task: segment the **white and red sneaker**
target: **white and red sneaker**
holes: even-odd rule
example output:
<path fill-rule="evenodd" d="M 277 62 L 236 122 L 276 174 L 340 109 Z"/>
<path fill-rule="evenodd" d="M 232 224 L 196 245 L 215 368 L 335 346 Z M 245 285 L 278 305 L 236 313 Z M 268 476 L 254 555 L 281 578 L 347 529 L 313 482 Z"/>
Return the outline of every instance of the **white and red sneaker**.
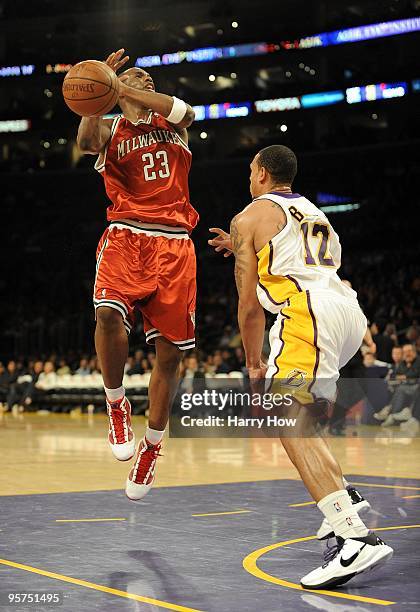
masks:
<path fill-rule="evenodd" d="M 155 476 L 155 465 L 161 449 L 161 443 L 154 445 L 147 441 L 145 436 L 141 441 L 139 445 L 135 464 L 128 476 L 126 483 L 126 494 L 128 498 L 134 501 L 142 499 L 149 491 L 153 484 Z"/>
<path fill-rule="evenodd" d="M 121 461 L 126 461 L 132 458 L 135 452 L 135 437 L 131 425 L 131 405 L 128 399 L 124 397 L 114 402 L 110 402 L 106 400 L 107 411 L 109 419 L 109 431 L 108 438 L 111 449 L 115 457 Z"/>

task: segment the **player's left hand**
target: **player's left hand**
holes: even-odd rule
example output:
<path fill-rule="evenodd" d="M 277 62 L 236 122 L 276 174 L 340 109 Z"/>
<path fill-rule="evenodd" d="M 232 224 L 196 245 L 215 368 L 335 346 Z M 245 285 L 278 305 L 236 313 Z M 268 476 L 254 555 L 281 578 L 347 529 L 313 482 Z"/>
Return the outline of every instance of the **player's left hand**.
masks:
<path fill-rule="evenodd" d="M 250 380 L 256 380 L 263 379 L 265 378 L 268 367 L 267 365 L 261 362 L 259 367 L 252 367 L 248 368 L 248 372 Z"/>
<path fill-rule="evenodd" d="M 129 56 L 124 56 L 125 51 L 124 47 L 115 52 L 111 53 L 105 61 L 106 64 L 116 73 L 123 66 L 129 61 Z"/>
<path fill-rule="evenodd" d="M 265 393 L 265 378 L 267 370 L 267 365 L 261 360 L 258 367 L 248 367 L 248 373 L 250 381 L 250 385 L 252 393 L 261 396 Z"/>
<path fill-rule="evenodd" d="M 215 238 L 208 240 L 208 244 L 214 247 L 216 252 L 224 251 L 224 257 L 228 257 L 232 255 L 233 249 L 230 237 L 230 234 L 219 228 L 209 228 L 209 231 L 218 235 Z"/>
<path fill-rule="evenodd" d="M 372 341 L 368 346 L 369 352 L 373 354 L 374 355 L 376 355 L 377 349 L 375 342 Z"/>

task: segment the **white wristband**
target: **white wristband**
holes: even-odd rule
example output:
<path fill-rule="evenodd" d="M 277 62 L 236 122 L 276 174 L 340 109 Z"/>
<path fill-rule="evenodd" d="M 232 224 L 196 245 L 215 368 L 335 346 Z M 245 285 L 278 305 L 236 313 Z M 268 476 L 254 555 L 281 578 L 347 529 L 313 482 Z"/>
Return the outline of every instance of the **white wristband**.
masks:
<path fill-rule="evenodd" d="M 181 100 L 174 96 L 173 97 L 173 105 L 170 114 L 166 118 L 170 123 L 177 124 L 181 122 L 184 118 L 187 112 L 187 106 L 185 102 Z"/>

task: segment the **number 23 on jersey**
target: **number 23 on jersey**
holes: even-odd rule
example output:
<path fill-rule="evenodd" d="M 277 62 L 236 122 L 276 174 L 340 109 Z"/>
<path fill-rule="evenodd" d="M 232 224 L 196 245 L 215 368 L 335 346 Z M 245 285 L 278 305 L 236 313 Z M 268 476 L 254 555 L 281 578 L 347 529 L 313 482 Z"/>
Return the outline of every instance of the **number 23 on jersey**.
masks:
<path fill-rule="evenodd" d="M 144 163 L 143 169 L 145 181 L 157 180 L 159 178 L 166 178 L 170 176 L 170 171 L 167 154 L 166 150 L 160 150 L 153 154 L 149 152 L 143 154 L 141 158 Z"/>

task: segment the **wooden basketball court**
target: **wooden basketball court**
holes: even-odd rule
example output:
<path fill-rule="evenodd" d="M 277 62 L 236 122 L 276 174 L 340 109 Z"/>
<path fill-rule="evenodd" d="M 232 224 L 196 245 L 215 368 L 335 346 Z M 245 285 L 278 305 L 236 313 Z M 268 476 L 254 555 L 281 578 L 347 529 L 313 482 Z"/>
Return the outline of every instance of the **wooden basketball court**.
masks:
<path fill-rule="evenodd" d="M 156 485 L 142 503 L 132 503 L 124 496 L 124 485 L 131 463 L 119 463 L 112 457 L 106 439 L 107 423 L 106 415 L 12 415 L 8 413 L 0 416 L 0 504 L 1 510 L 0 533 L 0 610 L 52 610 L 53 605 L 16 604 L 12 607 L 4 597 L 16 592 L 59 593 L 62 602 L 58 609 L 65 611 L 108 610 L 252 611 L 305 610 L 369 611 L 385 605 L 397 610 L 419 609 L 420 597 L 417 574 L 420 555 L 420 442 L 418 438 L 400 438 L 397 430 L 357 429 L 347 438 L 331 438 L 331 445 L 347 476 L 371 502 L 373 510 L 366 515 L 366 523 L 395 548 L 395 556 L 382 570 L 362 575 L 335 591 L 310 592 L 301 590 L 298 579 L 321 562 L 323 545 L 314 538 L 321 516 L 315 508 L 277 439 L 166 439 L 159 463 Z M 134 428 L 139 438 L 145 426 L 144 417 L 134 417 Z"/>

